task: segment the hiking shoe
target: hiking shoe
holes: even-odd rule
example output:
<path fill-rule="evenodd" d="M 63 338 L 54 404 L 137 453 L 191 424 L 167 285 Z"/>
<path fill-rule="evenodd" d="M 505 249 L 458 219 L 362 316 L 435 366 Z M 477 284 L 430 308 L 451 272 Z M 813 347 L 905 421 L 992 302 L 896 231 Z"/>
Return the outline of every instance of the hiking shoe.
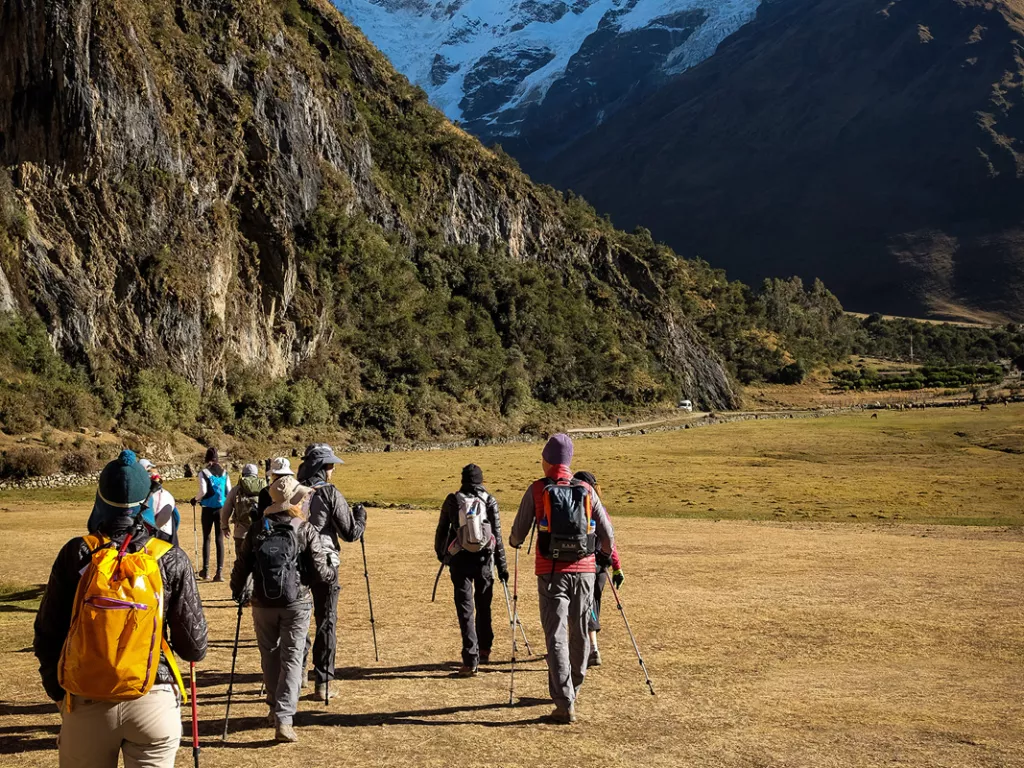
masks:
<path fill-rule="evenodd" d="M 223 582 L 224 580 L 222 574 L 219 570 L 215 575 L 212 581 L 215 582 Z"/>
<path fill-rule="evenodd" d="M 596 649 L 591 651 L 588 662 L 588 667 L 597 667 L 602 665 L 600 651 Z"/>
<path fill-rule="evenodd" d="M 326 702 L 327 700 L 328 689 L 326 683 L 318 683 L 315 688 L 315 692 L 314 697 L 317 700 Z"/>
<path fill-rule="evenodd" d="M 461 678 L 467 678 L 475 676 L 478 674 L 478 669 L 476 666 L 462 665 L 458 671 L 457 676 Z"/>
<path fill-rule="evenodd" d="M 299 740 L 298 736 L 293 727 L 290 723 L 281 723 L 277 725 L 275 735 L 275 741 L 285 743 L 294 743 Z"/>
<path fill-rule="evenodd" d="M 570 704 L 567 709 L 557 705 L 549 717 L 553 723 L 566 725 L 576 723 L 576 716 L 574 706 Z"/>
<path fill-rule="evenodd" d="M 481 651 L 479 655 L 480 663 L 485 664 L 490 662 L 491 650 L 487 650 L 485 651 Z"/>
<path fill-rule="evenodd" d="M 208 571 L 204 569 L 199 572 L 198 577 L 201 580 L 207 580 L 208 576 Z"/>

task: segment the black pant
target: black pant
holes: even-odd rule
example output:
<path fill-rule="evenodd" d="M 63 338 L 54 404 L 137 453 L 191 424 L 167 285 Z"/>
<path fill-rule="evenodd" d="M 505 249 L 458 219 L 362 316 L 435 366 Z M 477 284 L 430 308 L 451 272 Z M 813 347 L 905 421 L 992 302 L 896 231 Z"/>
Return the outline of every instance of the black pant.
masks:
<path fill-rule="evenodd" d="M 316 628 L 312 647 L 314 678 L 317 685 L 335 679 L 335 665 L 337 642 L 336 636 L 338 599 L 340 594 L 340 586 L 318 583 L 311 586 L 314 616 Z M 311 645 L 307 634 L 304 656 L 303 669 L 307 667 Z"/>
<path fill-rule="evenodd" d="M 202 514 L 203 549 L 202 558 L 202 574 L 208 574 L 208 569 L 210 549 L 210 539 L 212 534 L 215 540 L 217 564 L 216 573 L 221 573 L 224 560 L 224 544 L 220 524 L 221 508 L 212 508 L 202 507 Z"/>
<path fill-rule="evenodd" d="M 607 568 L 599 568 L 595 582 L 593 606 L 590 615 L 588 626 L 588 631 L 601 632 L 600 618 L 602 593 L 607 584 L 609 576 L 609 572 Z"/>
<path fill-rule="evenodd" d="M 490 553 L 474 553 L 463 551 L 455 555 L 450 562 L 450 574 L 454 587 L 454 600 L 463 641 L 462 660 L 465 665 L 475 667 L 479 664 L 480 651 L 490 652 L 494 637 L 492 625 L 491 608 L 493 593 L 493 568 Z"/>

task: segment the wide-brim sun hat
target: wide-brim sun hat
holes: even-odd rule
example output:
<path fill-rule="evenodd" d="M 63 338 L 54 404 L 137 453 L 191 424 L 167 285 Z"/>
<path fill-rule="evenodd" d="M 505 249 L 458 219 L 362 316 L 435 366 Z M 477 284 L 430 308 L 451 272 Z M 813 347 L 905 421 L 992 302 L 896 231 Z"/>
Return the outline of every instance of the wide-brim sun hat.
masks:
<path fill-rule="evenodd" d="M 276 457 L 272 462 L 269 474 L 276 476 L 292 476 L 295 474 L 290 465 L 290 461 L 284 457 Z"/>
<path fill-rule="evenodd" d="M 293 507 L 302 505 L 313 489 L 302 485 L 291 475 L 283 475 L 270 485 L 268 489 L 273 502 L 265 511 L 264 515 L 273 515 L 288 511 Z"/>

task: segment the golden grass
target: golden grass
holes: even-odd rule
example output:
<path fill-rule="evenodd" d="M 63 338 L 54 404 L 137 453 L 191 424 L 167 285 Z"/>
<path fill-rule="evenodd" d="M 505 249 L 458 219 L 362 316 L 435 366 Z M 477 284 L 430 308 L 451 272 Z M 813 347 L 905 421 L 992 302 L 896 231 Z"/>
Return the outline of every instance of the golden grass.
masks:
<path fill-rule="evenodd" d="M 769 523 L 619 517 L 616 524 L 628 579 L 621 592 L 659 694 L 649 696 L 614 606 L 606 608 L 602 648 L 605 664 L 589 675 L 580 701 L 580 724 L 569 730 L 537 722 L 549 710 L 543 661 L 529 660 L 517 672 L 519 707 L 507 707 L 509 642 L 501 596 L 495 596 L 496 662 L 473 681 L 451 678 L 460 645 L 447 578 L 431 605 L 433 512 L 372 511 L 367 540 L 382 661 L 374 664 L 358 546 L 344 549 L 338 665 L 342 670 L 330 707 L 303 700 L 297 720 L 301 744 L 274 747 L 258 697 L 258 663 L 249 616 L 245 616 L 229 744 L 220 742 L 235 612 L 225 584 L 200 585 L 211 626 L 211 652 L 199 671 L 203 766 L 475 766 L 599 765 L 614 768 L 697 766 L 1024 766 L 1024 634 L 1021 630 L 1024 538 L 1019 532 L 983 528 Z M 43 697 L 30 651 L 32 613 L 0 611 L 0 766 L 55 766 L 54 740 L 60 720 Z M 21 503 L 0 514 L 0 575 L 24 584 L 42 583 L 58 548 L 84 525 L 88 504 L 63 507 Z M 521 573 L 522 614 L 531 641 L 540 644 L 535 586 Z M 192 765 L 186 737 L 177 765 Z"/>

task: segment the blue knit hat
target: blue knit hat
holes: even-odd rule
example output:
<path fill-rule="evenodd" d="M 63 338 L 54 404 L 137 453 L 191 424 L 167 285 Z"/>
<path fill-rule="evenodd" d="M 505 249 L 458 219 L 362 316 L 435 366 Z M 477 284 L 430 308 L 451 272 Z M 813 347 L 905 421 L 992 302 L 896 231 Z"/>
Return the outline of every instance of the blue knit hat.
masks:
<path fill-rule="evenodd" d="M 130 450 L 123 450 L 116 459 L 105 466 L 100 475 L 94 507 L 94 515 L 103 520 L 134 515 L 138 512 L 140 505 L 149 498 L 151 486 L 151 480 L 147 471 L 138 461 L 136 454 Z M 147 509 L 142 512 L 146 522 L 155 527 L 155 521 L 152 509 Z"/>

